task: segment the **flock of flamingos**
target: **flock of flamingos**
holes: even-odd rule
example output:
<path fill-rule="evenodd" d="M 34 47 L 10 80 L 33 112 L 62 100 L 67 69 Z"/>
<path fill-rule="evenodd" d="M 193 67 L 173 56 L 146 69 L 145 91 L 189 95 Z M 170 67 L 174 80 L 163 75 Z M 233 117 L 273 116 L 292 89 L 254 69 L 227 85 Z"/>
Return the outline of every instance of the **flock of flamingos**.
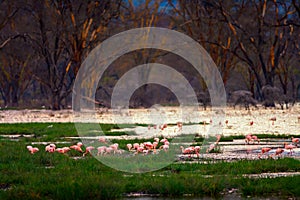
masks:
<path fill-rule="evenodd" d="M 87 155 L 92 155 L 93 151 L 97 152 L 97 156 L 102 156 L 110 154 L 121 154 L 126 151 L 119 148 L 119 144 L 115 143 L 110 145 L 108 143 L 104 137 L 99 137 L 98 141 L 103 144 L 95 149 L 95 146 L 88 146 L 83 149 L 83 143 L 79 142 L 71 146 L 61 147 L 57 148 L 54 143 L 49 144 L 45 147 L 45 151 L 51 153 L 57 152 L 63 154 L 65 154 L 71 150 L 81 152 L 83 157 Z M 134 155 L 139 154 L 147 155 L 148 154 L 155 154 L 161 151 L 168 151 L 170 143 L 167 138 L 160 139 L 156 137 L 152 141 L 148 141 L 141 143 L 136 143 L 132 144 L 128 143 L 126 146 L 129 152 L 132 152 Z M 284 142 L 283 148 L 275 148 L 274 154 L 270 155 L 270 157 L 277 156 L 281 156 L 283 152 L 287 151 L 291 156 L 294 152 L 294 149 L 297 148 L 300 142 L 300 139 L 298 138 L 291 137 L 291 143 Z M 180 146 L 182 154 L 195 155 L 199 158 L 201 147 L 199 146 L 190 146 L 186 148 Z M 257 142 L 259 144 L 260 140 L 257 135 L 250 134 L 245 135 L 245 145 L 253 144 Z M 216 141 L 209 146 L 206 150 L 206 153 L 208 153 L 215 149 L 218 145 L 221 138 L 221 134 L 216 136 Z M 258 154 L 258 158 L 260 158 L 268 152 L 273 149 L 269 147 L 263 147 Z M 39 150 L 37 147 L 27 146 L 28 151 L 32 154 L 36 154 Z M 182 130 L 183 123 L 179 122 L 177 124 L 177 131 Z M 164 124 L 158 127 L 159 129 L 164 130 L 169 125 Z M 253 124 L 253 120 L 250 123 L 251 127 Z M 228 120 L 224 121 L 227 125 Z M 152 127 L 148 126 L 148 130 Z M 153 128 L 157 128 L 157 126 L 153 126 Z"/>

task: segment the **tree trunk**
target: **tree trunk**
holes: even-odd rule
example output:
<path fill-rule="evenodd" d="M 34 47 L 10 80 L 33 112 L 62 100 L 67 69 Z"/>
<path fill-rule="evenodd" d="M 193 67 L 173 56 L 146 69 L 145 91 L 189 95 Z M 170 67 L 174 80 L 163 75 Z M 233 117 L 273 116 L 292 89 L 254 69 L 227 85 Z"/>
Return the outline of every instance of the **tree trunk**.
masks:
<path fill-rule="evenodd" d="M 53 93 L 51 100 L 51 110 L 60 110 L 61 104 L 61 102 L 58 94 L 57 93 Z"/>

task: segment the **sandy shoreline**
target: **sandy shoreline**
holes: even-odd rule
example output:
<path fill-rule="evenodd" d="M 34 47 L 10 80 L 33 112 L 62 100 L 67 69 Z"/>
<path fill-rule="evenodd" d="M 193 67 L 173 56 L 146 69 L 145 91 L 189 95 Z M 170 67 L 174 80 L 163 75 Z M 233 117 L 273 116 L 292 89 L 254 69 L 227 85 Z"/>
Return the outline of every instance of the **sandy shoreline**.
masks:
<path fill-rule="evenodd" d="M 288 110 L 274 109 L 265 109 L 261 108 L 251 110 L 250 112 L 239 108 L 234 109 L 228 107 L 222 110 L 225 112 L 225 117 L 220 120 L 223 130 L 223 135 L 237 135 L 250 133 L 255 134 L 263 134 L 267 133 L 272 134 L 287 134 L 300 135 L 300 104 L 298 104 Z M 158 124 L 169 123 L 175 123 L 178 121 L 182 121 L 186 123 L 201 122 L 206 121 L 208 124 L 212 117 L 212 110 L 205 111 L 201 108 L 188 110 L 185 108 L 186 113 L 182 116 L 181 111 L 178 107 L 161 107 L 158 109 L 141 109 L 119 110 L 98 109 L 96 115 L 90 114 L 92 117 L 85 117 L 84 120 L 88 119 L 89 122 L 108 123 L 115 123 L 119 124 L 126 123 L 139 123 L 150 124 L 154 122 Z M 77 122 L 81 120 L 82 113 L 75 113 L 71 110 L 62 110 L 58 111 L 44 110 L 5 110 L 0 112 L 0 123 L 22 123 L 45 122 L 71 122 L 69 123 Z M 276 117 L 276 121 L 272 121 L 269 119 Z M 250 121 L 253 121 L 253 125 L 250 127 Z M 228 125 L 224 124 L 226 120 L 228 120 Z"/>

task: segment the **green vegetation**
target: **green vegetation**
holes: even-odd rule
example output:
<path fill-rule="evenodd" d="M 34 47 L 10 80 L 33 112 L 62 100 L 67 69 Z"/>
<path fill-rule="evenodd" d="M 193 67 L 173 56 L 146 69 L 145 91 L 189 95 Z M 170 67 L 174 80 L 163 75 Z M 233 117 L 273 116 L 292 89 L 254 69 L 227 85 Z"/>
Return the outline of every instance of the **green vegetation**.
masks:
<path fill-rule="evenodd" d="M 0 125 L 0 130 L 1 134 L 11 134 L 15 133 L 24 134 L 32 134 L 40 136 L 29 139 L 23 137 L 17 142 L 1 138 L 0 143 L 0 199 L 115 199 L 124 197 L 124 195 L 131 193 L 155 194 L 167 197 L 181 197 L 187 194 L 195 197 L 208 196 L 219 198 L 230 189 L 236 188 L 242 196 L 263 196 L 270 197 L 275 195 L 285 197 L 300 197 L 300 189 L 299 191 L 300 180 L 299 176 L 289 177 L 258 179 L 246 178 L 242 174 L 256 174 L 268 172 L 300 172 L 300 161 L 291 158 L 287 158 L 275 160 L 271 159 L 251 161 L 223 162 L 203 164 L 197 163 L 184 163 L 176 162 L 157 171 L 139 174 L 134 174 L 118 171 L 108 167 L 97 160 L 93 157 L 87 156 L 82 159 L 75 160 L 71 157 L 82 155 L 72 150 L 66 155 L 55 153 L 48 153 L 44 152 L 44 144 L 34 145 L 41 150 L 32 156 L 27 150 L 25 146 L 34 142 L 52 138 L 58 141 L 63 136 L 76 136 L 76 131 L 72 124 L 48 124 L 15 124 L 11 125 L 5 124 Z M 127 142 L 141 142 L 141 140 L 123 141 L 119 140 L 111 142 L 118 142 L 123 148 Z M 111 130 L 107 127 L 107 131 Z"/>
<path fill-rule="evenodd" d="M 72 123 L 18 123 L 14 124 L 0 124 L 0 134 L 3 135 L 33 135 L 33 138 L 27 138 L 27 141 L 30 141 L 42 138 L 43 141 L 60 140 L 65 137 L 74 137 L 78 136 L 78 134 L 75 125 Z M 114 124 L 91 124 L 85 123 L 77 125 L 83 130 L 87 133 L 80 133 L 82 134 L 86 134 L 86 136 L 100 136 L 100 127 L 104 134 L 110 136 L 115 135 L 113 136 L 124 135 L 132 135 L 136 134 L 132 131 L 125 132 L 121 132 L 111 131 L 113 129 L 128 128 L 132 128 L 136 126 L 146 126 L 143 124 L 122 124 L 118 125 Z"/>

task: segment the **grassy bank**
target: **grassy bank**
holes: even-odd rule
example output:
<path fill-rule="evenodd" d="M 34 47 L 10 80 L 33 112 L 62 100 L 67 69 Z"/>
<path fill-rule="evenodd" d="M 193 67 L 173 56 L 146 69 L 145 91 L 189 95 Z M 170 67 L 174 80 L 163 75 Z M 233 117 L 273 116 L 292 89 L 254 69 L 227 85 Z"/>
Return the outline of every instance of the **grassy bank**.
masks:
<path fill-rule="evenodd" d="M 182 197 L 186 195 L 196 197 L 209 196 L 219 198 L 233 188 L 236 188 L 238 193 L 245 197 L 250 196 L 269 197 L 273 196 L 288 197 L 300 197 L 300 189 L 299 191 L 300 180 L 300 176 L 289 177 L 258 179 L 245 178 L 242 174 L 256 174 L 270 172 L 300 172 L 300 161 L 291 158 L 287 158 L 275 160 L 238 161 L 229 163 L 225 162 L 221 162 L 213 164 L 201 164 L 195 163 L 191 164 L 175 163 L 169 165 L 157 171 L 139 174 L 134 174 L 118 171 L 106 166 L 93 157 L 86 157 L 75 160 L 71 156 L 80 156 L 76 152 L 72 151 L 65 155 L 54 153 L 52 154 L 44 152 L 44 145 L 34 145 L 40 148 L 39 152 L 33 155 L 29 154 L 26 148 L 31 142 L 48 140 L 53 139 L 58 140 L 65 136 L 76 136 L 75 128 L 73 124 L 40 124 L 26 124 L 0 125 L 0 130 L 1 134 L 33 134 L 37 136 L 29 139 L 21 138 L 18 142 L 4 139 L 0 139 L 0 199 L 115 199 L 122 198 L 128 194 L 132 193 L 153 194 L 166 197 Z M 113 125 L 107 125 L 108 132 Z"/>

